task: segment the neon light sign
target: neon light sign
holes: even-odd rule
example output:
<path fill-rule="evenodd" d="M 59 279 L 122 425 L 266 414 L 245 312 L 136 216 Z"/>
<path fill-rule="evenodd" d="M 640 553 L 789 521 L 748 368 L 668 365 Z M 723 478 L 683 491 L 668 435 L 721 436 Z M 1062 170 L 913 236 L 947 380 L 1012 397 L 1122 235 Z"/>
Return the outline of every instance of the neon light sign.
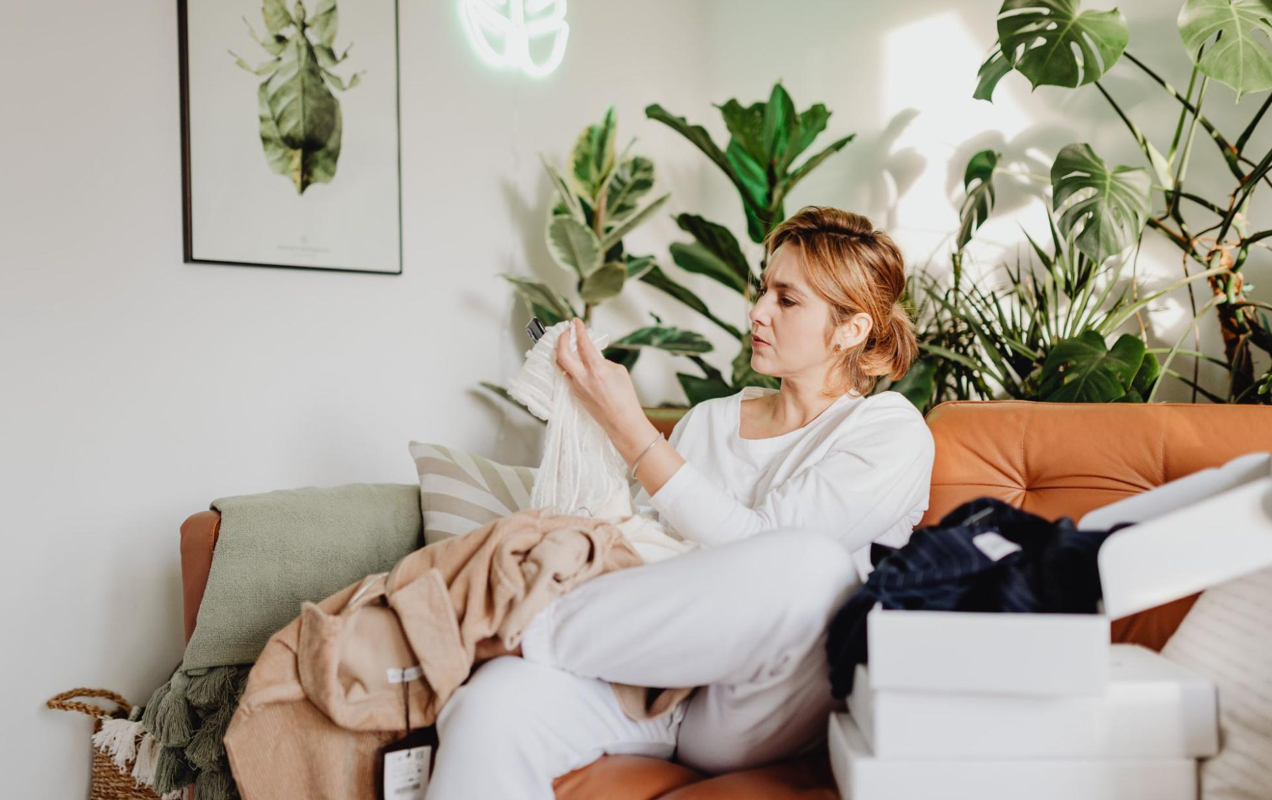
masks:
<path fill-rule="evenodd" d="M 554 71 L 563 59 L 569 30 L 565 20 L 566 0 L 461 0 L 461 13 L 469 39 L 483 60 L 495 67 L 513 67 L 533 77 L 542 77 Z M 550 37 L 551 41 L 547 55 L 537 61 L 531 52 L 531 43 Z"/>

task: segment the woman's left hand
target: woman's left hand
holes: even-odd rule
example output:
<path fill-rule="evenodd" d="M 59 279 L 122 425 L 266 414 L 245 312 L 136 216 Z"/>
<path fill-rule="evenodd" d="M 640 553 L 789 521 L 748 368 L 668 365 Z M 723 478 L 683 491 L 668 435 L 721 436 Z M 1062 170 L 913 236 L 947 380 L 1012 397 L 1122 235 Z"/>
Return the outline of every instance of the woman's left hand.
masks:
<path fill-rule="evenodd" d="M 563 372 L 574 396 L 600 426 L 611 435 L 636 421 L 646 419 L 627 368 L 604 357 L 591 340 L 580 318 L 576 317 L 571 321 L 578 343 L 578 354 L 571 352 L 568 342 L 570 331 L 562 331 L 556 342 L 556 362 Z"/>

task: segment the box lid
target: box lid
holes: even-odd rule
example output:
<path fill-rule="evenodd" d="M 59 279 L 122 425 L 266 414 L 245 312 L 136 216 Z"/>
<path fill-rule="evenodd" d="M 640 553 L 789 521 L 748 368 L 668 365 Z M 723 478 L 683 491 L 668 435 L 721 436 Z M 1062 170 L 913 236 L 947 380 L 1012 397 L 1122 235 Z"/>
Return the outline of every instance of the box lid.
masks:
<path fill-rule="evenodd" d="M 1256 452 L 1238 457 L 1221 466 L 1207 469 L 1087 513 L 1077 524 L 1078 529 L 1097 530 L 1127 521 L 1136 523 L 1109 536 L 1098 553 L 1105 616 L 1116 619 L 1178 599 L 1272 565 L 1272 453 Z"/>

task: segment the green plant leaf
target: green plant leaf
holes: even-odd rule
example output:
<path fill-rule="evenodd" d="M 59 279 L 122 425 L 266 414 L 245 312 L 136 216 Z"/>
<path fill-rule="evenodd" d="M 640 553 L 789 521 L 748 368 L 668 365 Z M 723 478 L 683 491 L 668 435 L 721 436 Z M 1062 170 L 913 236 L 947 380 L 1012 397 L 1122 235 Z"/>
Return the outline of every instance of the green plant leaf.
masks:
<path fill-rule="evenodd" d="M 620 294 L 627 276 L 626 266 L 619 262 L 607 262 L 587 275 L 583 280 L 580 289 L 580 295 L 584 302 L 595 305 Z"/>
<path fill-rule="evenodd" d="M 1078 248 L 1099 265 L 1137 240 L 1150 211 L 1150 179 L 1145 169 L 1119 166 L 1111 171 L 1086 143 L 1075 143 L 1067 146 L 1060 151 L 1051 169 L 1054 208 L 1060 213 L 1059 227 L 1067 235 L 1080 229 L 1076 241 Z"/>
<path fill-rule="evenodd" d="M 652 266 L 641 275 L 640 280 L 659 289 L 710 320 L 717 325 L 725 330 L 740 341 L 744 334 L 736 327 L 722 320 L 711 312 L 702 300 L 693 292 L 667 276 L 658 266 Z"/>
<path fill-rule="evenodd" d="M 731 135 L 730 147 L 736 146 L 749 156 L 756 164 L 763 165 L 768 161 L 765 143 L 765 125 L 766 103 L 758 102 L 748 106 L 743 106 L 735 99 L 731 99 L 725 103 L 717 106 Z"/>
<path fill-rule="evenodd" d="M 627 280 L 636 280 L 642 278 L 644 274 L 656 265 L 656 259 L 652 256 L 633 256 L 629 254 L 624 255 L 627 276 Z"/>
<path fill-rule="evenodd" d="M 984 150 L 975 154 L 969 161 L 965 170 L 964 185 L 967 195 L 960 211 L 960 226 L 956 239 L 956 247 L 961 251 L 971 239 L 974 232 L 986 221 L 992 210 L 996 198 L 992 178 L 1002 154 L 991 150 Z"/>
<path fill-rule="evenodd" d="M 586 226 L 589 218 L 585 215 L 579 200 L 572 187 L 568 184 L 560 173 L 541 153 L 540 160 L 548 173 L 557 192 L 560 202 L 559 206 L 563 208 L 568 215 L 577 222 Z M 553 215 L 557 212 L 554 208 Z"/>
<path fill-rule="evenodd" d="M 831 114 L 822 103 L 815 104 L 798 116 L 796 131 L 789 140 L 776 166 L 776 176 L 780 179 L 786 176 L 795 159 L 806 150 L 826 127 Z"/>
<path fill-rule="evenodd" d="M 616 113 L 612 105 L 607 108 L 601 122 L 587 126 L 579 135 L 573 148 L 571 161 L 573 177 L 588 196 L 592 198 L 596 197 L 601 185 L 614 166 L 615 154 L 614 140 L 616 129 Z"/>
<path fill-rule="evenodd" d="M 1238 101 L 1243 94 L 1262 91 L 1272 88 L 1272 51 L 1268 50 L 1272 34 L 1272 3 L 1267 0 L 1186 0 L 1177 18 L 1177 25 L 1186 50 L 1201 72 L 1235 90 Z M 1196 58 L 1204 45 L 1205 49 L 1200 61 Z"/>
<path fill-rule="evenodd" d="M 659 349 L 677 355 L 698 355 L 712 351 L 713 347 L 707 339 L 696 332 L 671 326 L 657 325 L 639 329 L 614 342 L 609 346 L 616 348 L 638 349 L 648 347 Z"/>
<path fill-rule="evenodd" d="M 939 365 L 937 359 L 929 357 L 922 357 L 915 361 L 900 380 L 892 382 L 888 389 L 903 394 L 917 408 L 921 411 L 925 411 L 935 394 L 936 390 L 935 376 Z"/>
<path fill-rule="evenodd" d="M 538 317 L 547 328 L 559 322 L 579 316 L 567 300 L 546 284 L 517 276 L 506 274 L 501 275 L 512 284 L 518 296 L 523 300 L 531 314 Z"/>
<path fill-rule="evenodd" d="M 645 110 L 647 117 L 663 123 L 674 129 L 696 146 L 714 162 L 726 175 L 739 191 L 745 194 L 746 190 L 732 170 L 726 156 L 713 141 L 705 129 L 699 125 L 691 125 L 682 117 L 674 116 L 657 104 L 650 104 Z"/>
<path fill-rule="evenodd" d="M 309 21 L 307 27 L 313 31 L 319 42 L 328 47 L 332 46 L 337 35 L 338 23 L 338 12 L 335 0 L 319 0 L 313 16 Z"/>
<path fill-rule="evenodd" d="M 798 135 L 798 120 L 792 99 L 781 84 L 777 83 L 773 88 L 764 110 L 763 140 L 765 157 L 762 162 L 767 167 L 775 165 L 781 161 L 791 139 Z"/>
<path fill-rule="evenodd" d="M 591 229 L 569 216 L 555 216 L 550 219 L 547 228 L 547 241 L 549 249 L 557 263 L 563 267 L 572 269 L 581 278 L 585 278 L 602 265 L 602 250 L 600 241 Z"/>
<path fill-rule="evenodd" d="M 829 157 L 839 151 L 855 138 L 855 133 L 837 140 L 821 151 L 810 157 L 786 177 L 779 181 L 773 194 L 772 205 L 780 207 L 787 195 L 794 186 Z"/>
<path fill-rule="evenodd" d="M 732 268 L 716 254 L 699 242 L 685 243 L 677 242 L 670 245 L 670 250 L 674 263 L 687 271 L 705 275 L 740 293 L 745 295 L 745 280 L 740 280 Z"/>
<path fill-rule="evenodd" d="M 996 44 L 994 50 L 980 67 L 977 74 L 978 80 L 977 87 L 973 94 L 974 99 L 982 99 L 992 102 L 992 95 L 999 81 L 1015 68 L 1010 61 L 1003 53 L 1001 47 Z"/>
<path fill-rule="evenodd" d="M 617 222 L 637 209 L 639 199 L 651 190 L 654 184 L 655 171 L 654 164 L 648 159 L 638 155 L 622 162 L 616 169 L 610 182 L 607 195 L 606 210 L 607 219 L 611 222 Z"/>
<path fill-rule="evenodd" d="M 733 170 L 734 175 L 744 189 L 742 198 L 746 211 L 755 211 L 766 208 L 768 204 L 770 187 L 767 173 L 762 163 L 756 160 L 735 140 L 731 140 L 726 152 L 726 158 Z"/>
<path fill-rule="evenodd" d="M 602 252 L 607 252 L 626 235 L 643 223 L 670 198 L 669 192 L 656 199 L 635 214 L 630 216 L 620 224 L 608 231 L 600 240 Z"/>
<path fill-rule="evenodd" d="M 1051 402 L 1114 402 L 1128 392 L 1146 354 L 1144 342 L 1132 334 L 1123 334 L 1111 348 L 1106 348 L 1103 335 L 1089 329 L 1076 337 L 1059 342 L 1052 348 L 1042 366 L 1039 390 L 1040 400 Z"/>
<path fill-rule="evenodd" d="M 735 393 L 735 389 L 721 379 L 704 378 L 684 373 L 676 373 L 676 377 L 687 397 L 690 406 L 694 406 L 703 401 L 718 397 L 725 397 Z"/>
<path fill-rule="evenodd" d="M 738 291 L 744 292 L 746 281 L 750 274 L 750 267 L 736 239 L 727 228 L 695 214 L 682 213 L 674 218 L 680 228 L 693 236 L 695 240 L 721 261 L 733 274 L 737 281 L 730 285 L 744 287 Z"/>
<path fill-rule="evenodd" d="M 1079 0 L 1006 0 L 1000 9 L 997 26 L 1002 51 L 1016 69 L 1028 78 L 1034 88 L 1040 85 L 1071 87 L 1091 83 L 1100 78 L 1121 56 L 1129 40 L 1129 32 L 1125 18 L 1119 10 L 1078 12 Z"/>

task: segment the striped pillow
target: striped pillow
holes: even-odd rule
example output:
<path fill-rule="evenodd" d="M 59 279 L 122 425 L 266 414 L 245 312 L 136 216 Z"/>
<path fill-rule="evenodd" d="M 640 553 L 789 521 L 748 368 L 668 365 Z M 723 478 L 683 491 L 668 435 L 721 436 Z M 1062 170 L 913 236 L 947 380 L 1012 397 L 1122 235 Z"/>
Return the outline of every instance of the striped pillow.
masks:
<path fill-rule="evenodd" d="M 510 466 L 440 445 L 409 441 L 409 451 L 416 465 L 420 483 L 420 499 L 426 545 L 451 537 L 465 534 L 492 521 L 528 507 L 537 469 L 523 466 Z"/>
<path fill-rule="evenodd" d="M 1162 650 L 1162 655 L 1210 679 L 1218 686 L 1221 752 L 1201 764 L 1200 779 L 1202 800 L 1251 800 L 1272 797 L 1272 618 L 1272 567 L 1205 590 Z"/>

